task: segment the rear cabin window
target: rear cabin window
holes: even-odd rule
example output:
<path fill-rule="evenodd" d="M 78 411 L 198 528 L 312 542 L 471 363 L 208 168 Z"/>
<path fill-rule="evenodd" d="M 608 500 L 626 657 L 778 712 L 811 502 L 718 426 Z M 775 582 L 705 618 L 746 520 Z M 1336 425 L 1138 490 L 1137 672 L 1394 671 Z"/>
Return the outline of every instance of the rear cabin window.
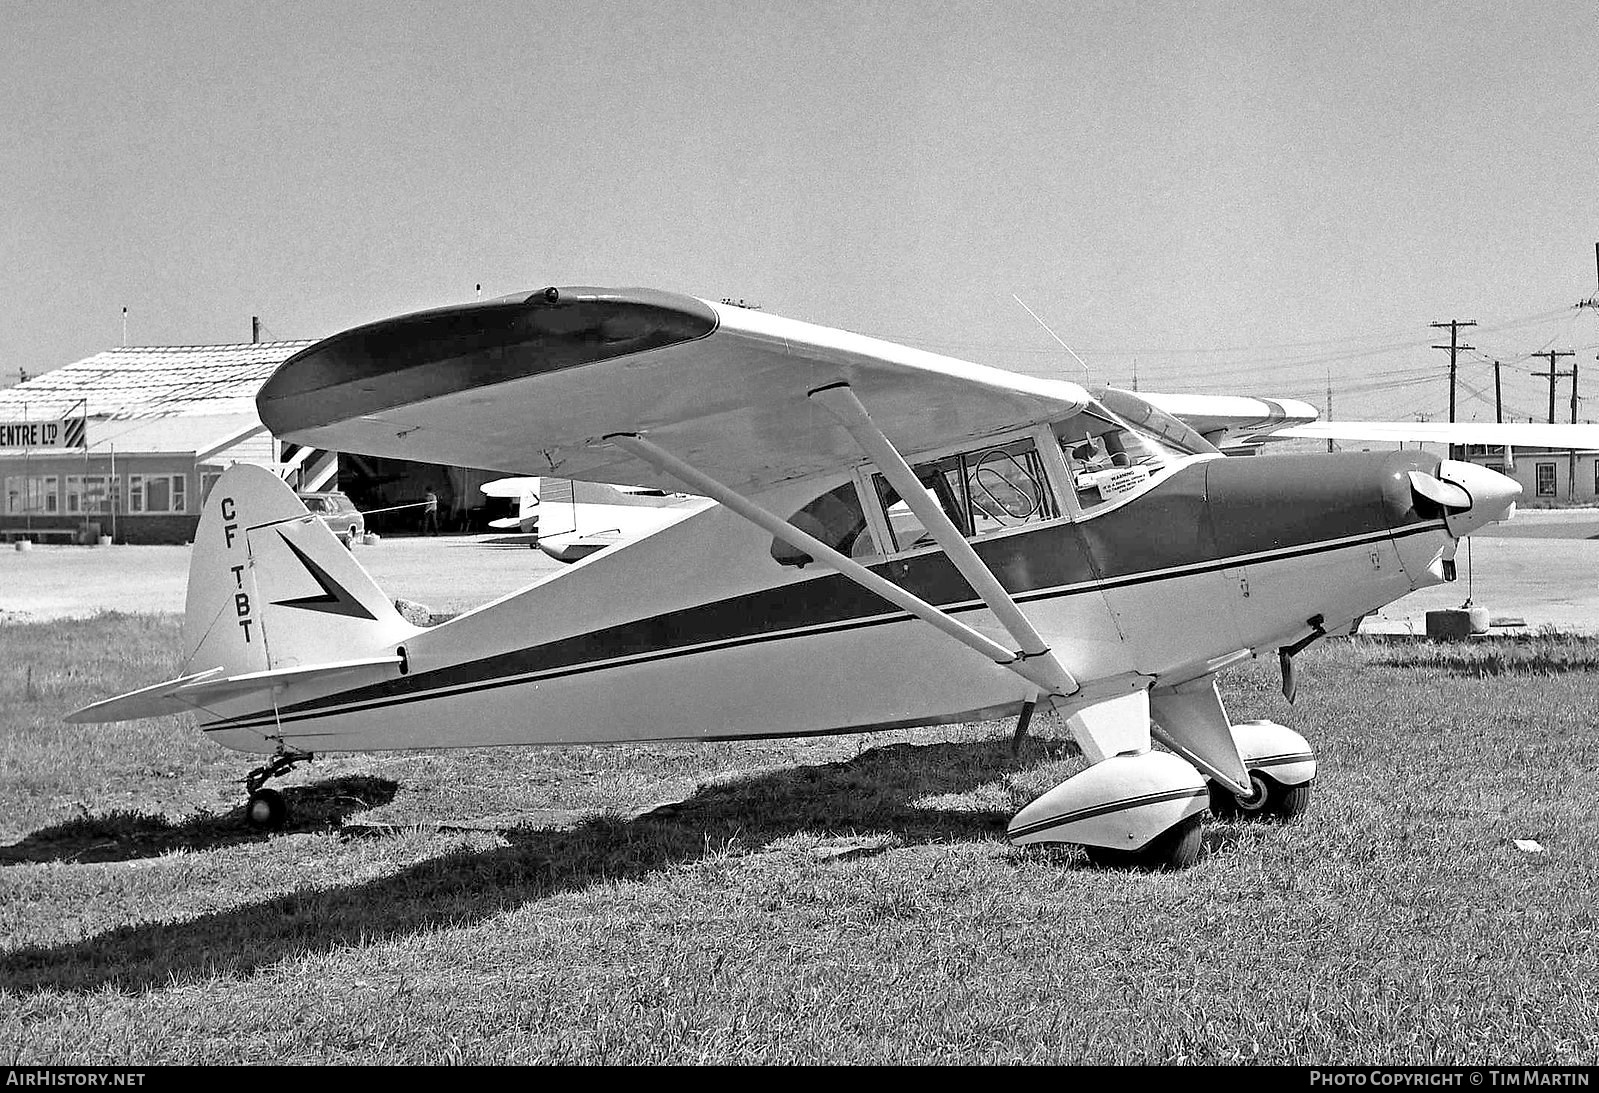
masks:
<path fill-rule="evenodd" d="M 913 467 L 923 487 L 965 537 L 977 537 L 1004 529 L 1057 518 L 1059 512 L 1033 440 L 1025 439 L 946 457 Z M 892 550 L 903 551 L 936 544 L 935 539 L 895 489 L 879 475 L 872 478 L 893 537 Z"/>
<path fill-rule="evenodd" d="M 846 556 L 863 557 L 878 553 L 866 520 L 855 484 L 848 482 L 820 496 L 791 517 L 790 523 Z M 775 538 L 771 550 L 772 557 L 781 564 L 802 567 L 814 561 L 810 554 L 781 538 Z"/>

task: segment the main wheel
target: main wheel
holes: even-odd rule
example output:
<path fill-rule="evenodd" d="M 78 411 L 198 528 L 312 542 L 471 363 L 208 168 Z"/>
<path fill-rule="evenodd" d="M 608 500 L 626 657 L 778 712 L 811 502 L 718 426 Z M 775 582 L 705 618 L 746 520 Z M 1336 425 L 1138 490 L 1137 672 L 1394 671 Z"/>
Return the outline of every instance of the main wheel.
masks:
<path fill-rule="evenodd" d="M 1222 819 L 1248 818 L 1290 820 L 1305 812 L 1310 802 L 1312 782 L 1291 786 L 1285 786 L 1259 771 L 1251 770 L 1249 774 L 1254 793 L 1248 798 L 1239 797 L 1215 782 L 1210 783 L 1212 812 Z"/>
<path fill-rule="evenodd" d="M 1192 865 L 1198 858 L 1202 843 L 1201 824 L 1202 812 L 1186 818 L 1137 849 L 1128 850 L 1088 845 L 1083 847 L 1091 863 L 1103 868 L 1132 869 L 1151 871 L 1184 869 Z"/>
<path fill-rule="evenodd" d="M 247 802 L 245 813 L 247 822 L 253 827 L 263 830 L 273 830 L 282 826 L 287 818 L 287 807 L 282 795 L 276 791 L 268 788 L 263 788 L 252 793 Z"/>

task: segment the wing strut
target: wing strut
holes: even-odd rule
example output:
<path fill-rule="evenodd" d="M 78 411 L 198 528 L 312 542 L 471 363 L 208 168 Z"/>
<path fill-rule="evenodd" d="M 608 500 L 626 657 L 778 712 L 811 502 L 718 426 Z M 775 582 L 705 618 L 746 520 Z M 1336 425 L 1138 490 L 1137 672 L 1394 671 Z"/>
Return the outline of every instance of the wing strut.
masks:
<path fill-rule="evenodd" d="M 1071 693 L 1076 690 L 1075 680 L 1069 690 L 1060 692 L 1058 679 L 1046 666 L 1050 658 L 1029 656 L 1008 649 L 945 612 L 827 545 L 637 434 L 611 434 L 602 439 L 681 481 L 693 491 L 712 498 L 739 515 L 831 567 L 858 584 L 926 622 L 999 665 L 1006 667 L 1047 693 Z"/>
<path fill-rule="evenodd" d="M 1038 659 L 1050 681 L 1046 689 L 1054 694 L 1069 695 L 1080 689 L 1076 679 L 1055 657 L 1022 610 L 935 499 L 930 496 L 904 458 L 880 430 L 847 383 L 837 383 L 811 391 L 808 395 L 835 416 L 921 521 L 953 563 L 1020 647 L 1022 659 Z"/>

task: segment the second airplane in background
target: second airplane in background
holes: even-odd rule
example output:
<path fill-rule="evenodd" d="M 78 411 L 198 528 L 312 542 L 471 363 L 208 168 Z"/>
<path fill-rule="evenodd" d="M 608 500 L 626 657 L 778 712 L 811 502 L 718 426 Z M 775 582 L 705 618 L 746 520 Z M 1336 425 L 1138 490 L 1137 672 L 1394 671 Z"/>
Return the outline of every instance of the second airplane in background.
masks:
<path fill-rule="evenodd" d="M 535 536 L 531 544 L 558 561 L 573 562 L 605 548 L 656 531 L 710 504 L 709 500 L 682 493 L 670 493 L 650 487 L 620 486 L 543 477 L 519 477 L 494 480 L 480 487 L 487 497 L 516 499 L 518 515 L 490 521 L 491 528 L 516 530 Z"/>

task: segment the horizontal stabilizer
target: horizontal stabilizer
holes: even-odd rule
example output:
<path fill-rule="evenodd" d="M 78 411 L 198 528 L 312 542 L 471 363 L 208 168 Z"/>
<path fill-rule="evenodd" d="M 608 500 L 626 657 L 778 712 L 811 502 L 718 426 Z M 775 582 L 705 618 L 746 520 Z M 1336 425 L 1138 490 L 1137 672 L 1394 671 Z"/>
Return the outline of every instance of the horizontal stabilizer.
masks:
<path fill-rule="evenodd" d="M 514 477 L 498 479 L 485 483 L 479 487 L 483 494 L 490 497 L 518 499 L 530 497 L 533 504 L 538 504 L 539 479 L 535 477 Z"/>
<path fill-rule="evenodd" d="M 192 707 L 172 697 L 179 689 L 219 675 L 224 670 L 218 667 L 203 672 L 187 675 L 152 685 L 83 707 L 66 716 L 63 721 L 74 724 L 103 723 L 156 717 L 189 711 Z"/>
<path fill-rule="evenodd" d="M 321 665 L 254 672 L 235 676 L 220 676 L 220 668 L 163 682 L 81 708 L 64 718 L 69 723 L 98 723 L 139 719 L 188 712 L 209 702 L 256 692 L 269 692 L 276 686 L 383 665 L 400 665 L 403 659 L 397 654 Z"/>

